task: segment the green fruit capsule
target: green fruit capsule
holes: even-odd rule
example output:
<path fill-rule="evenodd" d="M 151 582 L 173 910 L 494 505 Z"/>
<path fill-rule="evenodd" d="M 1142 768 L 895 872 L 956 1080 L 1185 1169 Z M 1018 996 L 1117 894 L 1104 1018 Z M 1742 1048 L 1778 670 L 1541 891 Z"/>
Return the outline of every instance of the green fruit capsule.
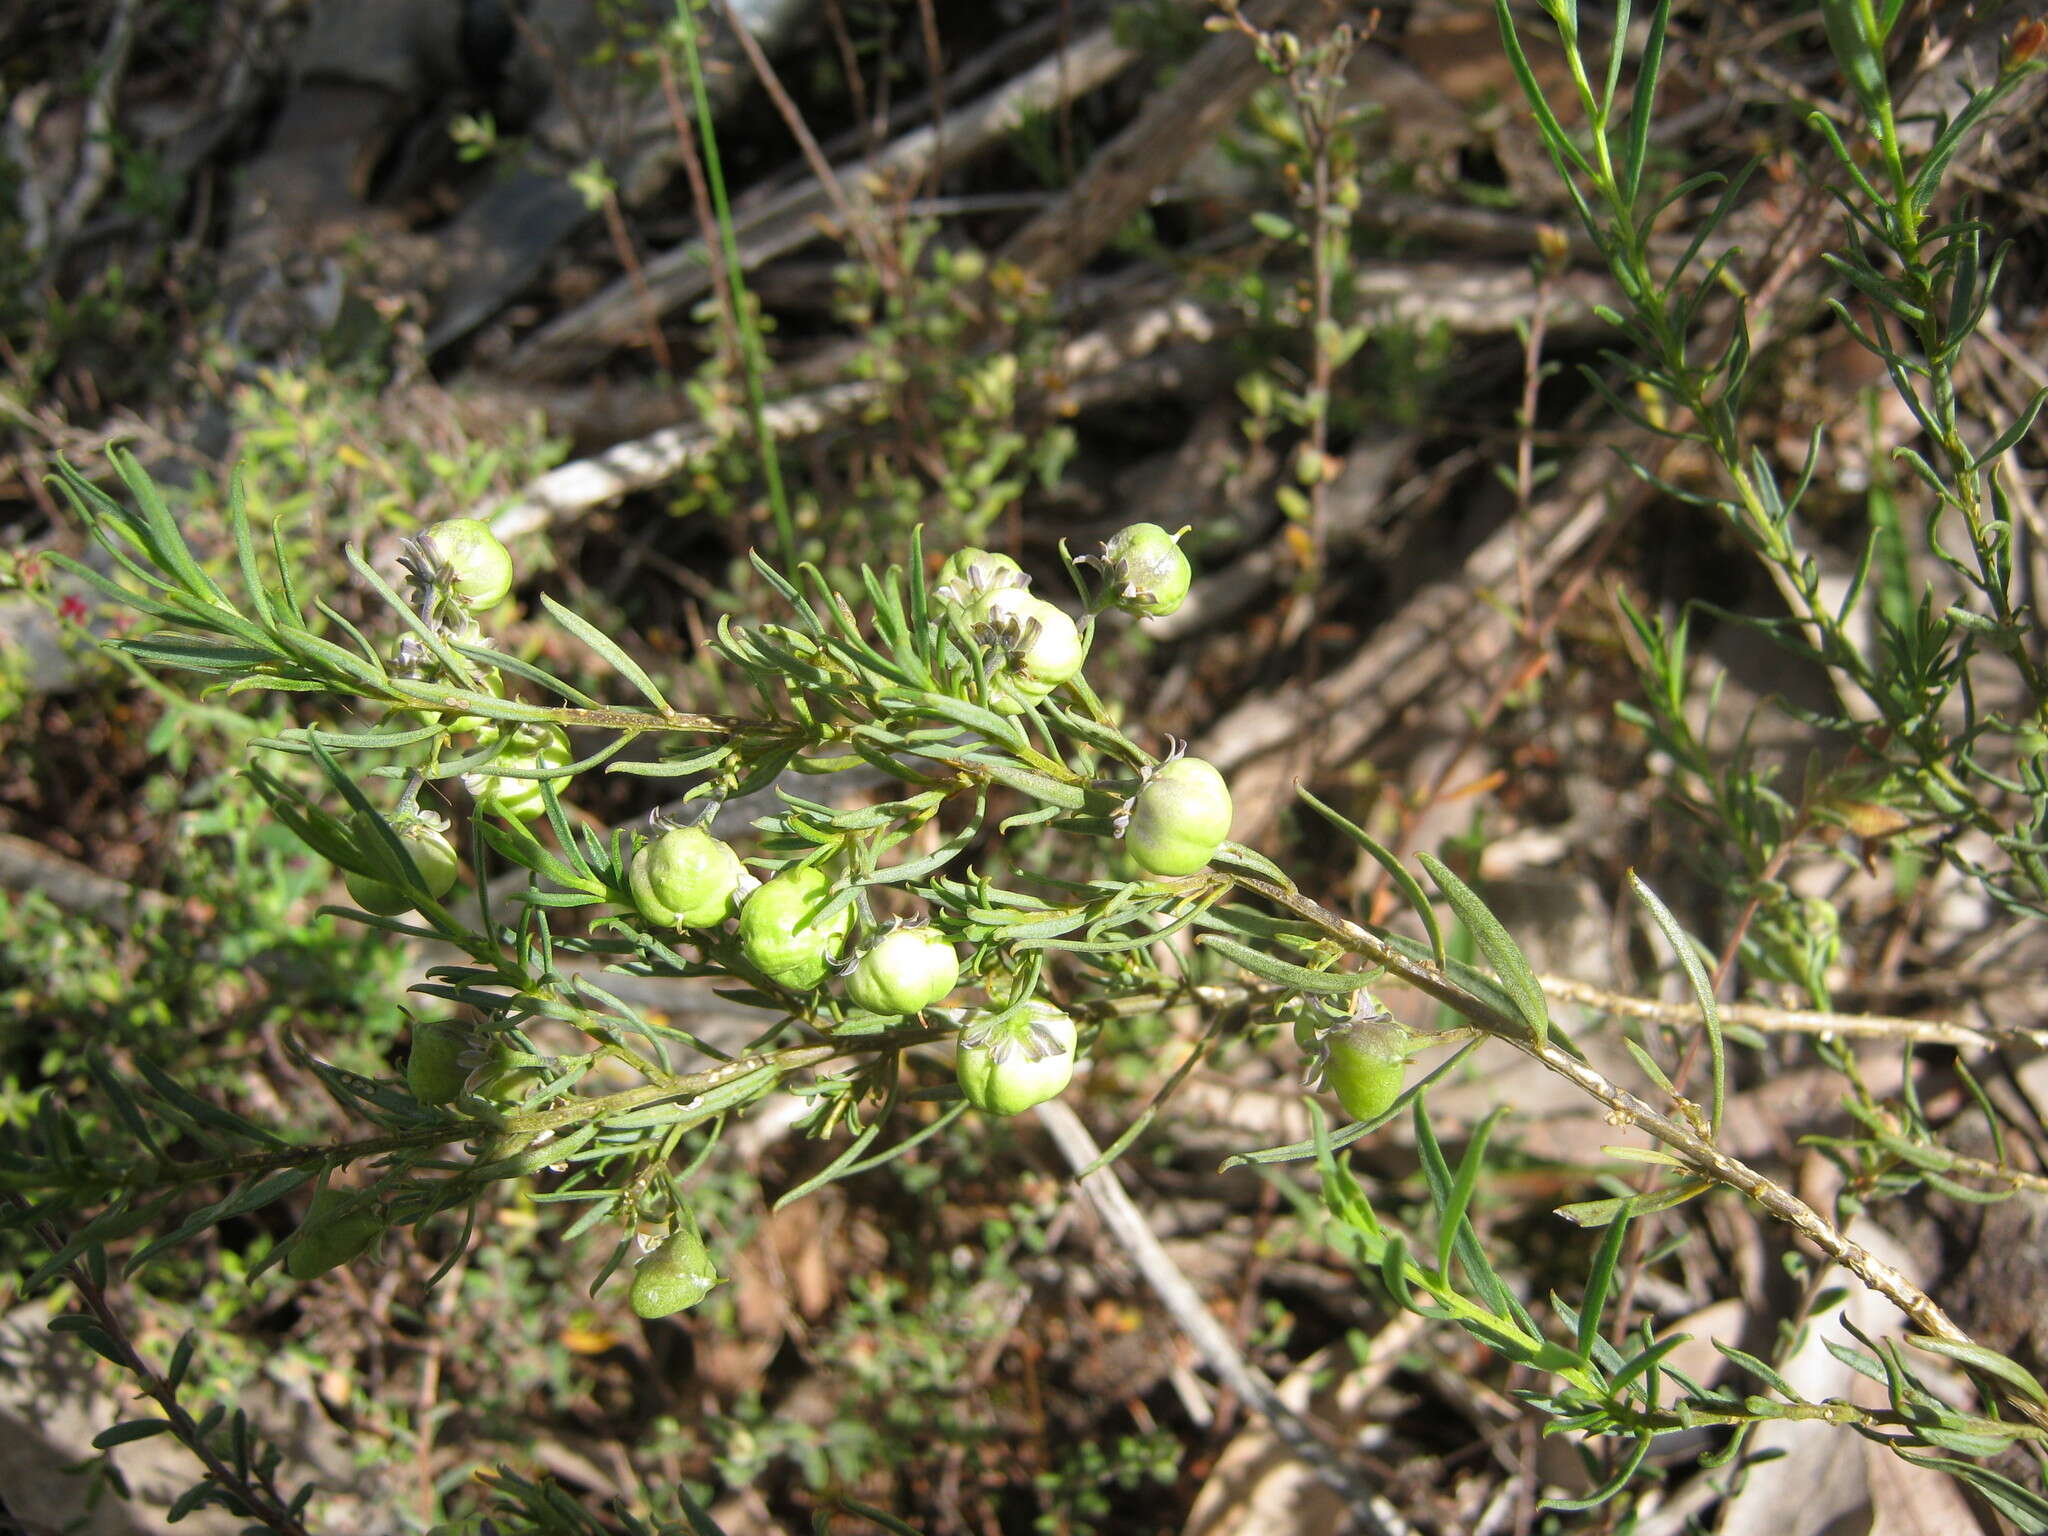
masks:
<path fill-rule="evenodd" d="M 452 890 L 460 873 L 459 856 L 440 828 L 440 817 L 399 817 L 389 824 L 410 859 L 415 879 L 437 902 Z M 347 870 L 344 877 L 349 896 L 363 911 L 391 917 L 414 909 L 415 903 L 413 890 L 366 874 Z M 357 834 L 360 845 L 369 845 L 376 836 L 374 829 L 363 825 L 359 817 Z"/>
<path fill-rule="evenodd" d="M 1006 555 L 971 547 L 955 551 L 942 563 L 933 595 L 962 608 L 971 608 L 990 593 L 1003 588 L 1027 589 L 1031 581 L 1015 560 Z"/>
<path fill-rule="evenodd" d="M 406 1080 L 414 1099 L 424 1106 L 441 1106 L 454 1102 L 460 1095 L 469 1073 L 460 1060 L 468 1045 L 467 1035 L 445 1022 L 423 1021 L 414 1024 L 406 1065 Z"/>
<path fill-rule="evenodd" d="M 1135 863 L 1151 874 L 1171 877 L 1191 874 L 1208 864 L 1230 832 L 1233 808 L 1229 790 L 1221 774 L 1210 764 L 1197 758 L 1177 757 L 1162 763 L 1137 793 L 1123 834 L 1125 845 Z"/>
<path fill-rule="evenodd" d="M 474 714 L 452 714 L 445 710 L 434 708 L 415 708 L 407 706 L 394 709 L 389 716 L 391 724 L 408 730 L 430 725 L 438 726 L 447 735 L 467 735 L 494 728 L 487 717 Z M 501 672 L 480 667 L 477 691 L 496 698 L 505 697 L 505 686 Z"/>
<path fill-rule="evenodd" d="M 513 1052 L 509 1047 L 499 1044 L 491 1047 L 484 1061 L 464 1079 L 464 1092 L 501 1107 L 510 1108 L 520 1105 L 548 1076 L 546 1069 L 537 1065 L 513 1060 Z"/>
<path fill-rule="evenodd" d="M 1024 696 L 1043 696 L 1081 670 L 1083 650 L 1077 627 L 1069 616 L 1054 605 L 1016 588 L 1003 588 L 989 594 L 976 608 L 976 619 L 990 643 L 1003 647 L 1006 681 Z"/>
<path fill-rule="evenodd" d="M 798 992 L 814 989 L 824 980 L 842 951 L 855 919 L 850 902 L 820 921 L 817 915 L 834 893 L 832 880 L 814 865 L 785 870 L 749 894 L 741 907 L 739 933 L 742 949 L 749 961 L 773 981 Z"/>
<path fill-rule="evenodd" d="M 445 572 L 455 599 L 470 610 L 485 610 L 496 606 L 509 594 L 515 573 L 510 553 L 484 522 L 460 517 L 433 524 L 416 536 L 420 545 Z"/>
<path fill-rule="evenodd" d="M 992 1115 L 1011 1116 L 1058 1096 L 1069 1084 L 1074 1073 L 1077 1030 L 1074 1021 L 1062 1010 L 1041 1001 L 1034 1001 L 1006 1024 L 991 1030 L 986 1015 L 978 1026 L 972 1019 L 963 1029 L 956 1059 L 956 1073 L 964 1096 L 976 1107 Z"/>
<path fill-rule="evenodd" d="M 1369 1120 L 1385 1112 L 1401 1092 L 1410 1053 L 1411 1033 L 1388 1014 L 1377 1012 L 1336 1026 L 1322 1034 L 1321 1044 L 1325 1054 L 1322 1072 L 1324 1085 L 1334 1092 L 1344 1111 L 1355 1121 Z"/>
<path fill-rule="evenodd" d="M 370 1247 L 384 1230 L 383 1218 L 377 1208 L 365 1198 L 328 1185 L 315 1195 L 285 1258 L 285 1271 L 294 1279 L 309 1280 L 354 1260 Z"/>
<path fill-rule="evenodd" d="M 958 956 L 953 946 L 931 928 L 900 928 L 886 934 L 866 950 L 848 978 L 847 995 L 856 1006 L 878 1015 L 904 1015 L 916 1013 L 943 1000 L 957 985 L 959 973 Z"/>
<path fill-rule="evenodd" d="M 1105 543 L 1098 561 L 1108 578 L 1116 606 L 1139 616 L 1163 616 L 1179 609 L 1191 585 L 1191 565 L 1177 542 L 1186 529 L 1171 535 L 1158 524 L 1140 521 L 1121 530 Z"/>
<path fill-rule="evenodd" d="M 737 854 L 728 844 L 695 827 L 670 828 L 637 849 L 629 869 L 629 883 L 637 909 L 649 923 L 665 928 L 712 927 L 738 911 L 739 897 L 749 877 Z"/>
<path fill-rule="evenodd" d="M 565 730 L 551 723 L 492 723 L 480 735 L 479 748 L 499 747 L 489 766 L 494 769 L 557 770 L 573 761 L 573 751 Z M 545 814 L 545 796 L 541 780 L 480 771 L 463 775 L 463 781 L 480 808 L 517 820 L 531 820 Z M 566 780 L 555 779 L 558 796 L 566 786 Z"/>
<path fill-rule="evenodd" d="M 697 1305 L 723 1280 L 716 1272 L 704 1243 L 694 1230 L 686 1227 L 677 1231 L 635 1266 L 630 1289 L 630 1304 L 635 1314 L 644 1319 L 658 1319 Z"/>

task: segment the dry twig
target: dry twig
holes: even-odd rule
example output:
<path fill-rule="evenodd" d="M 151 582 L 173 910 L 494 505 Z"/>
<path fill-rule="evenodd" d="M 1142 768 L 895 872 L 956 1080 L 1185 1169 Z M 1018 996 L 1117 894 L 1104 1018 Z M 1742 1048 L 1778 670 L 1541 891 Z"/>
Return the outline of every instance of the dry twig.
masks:
<path fill-rule="evenodd" d="M 1064 100 L 1098 87 L 1137 61 L 1138 53 L 1121 45 L 1105 27 L 960 110 L 949 122 L 943 139 L 933 127 L 904 133 L 885 150 L 837 171 L 841 184 L 865 193 L 878 184 L 912 184 L 929 173 L 947 170 Z M 578 369 L 611 348 L 631 342 L 643 317 L 633 285 L 616 281 L 589 302 L 545 327 L 514 353 L 506 372 L 530 380 L 555 378 Z M 814 179 L 750 207 L 735 208 L 733 234 L 744 265 L 751 267 L 805 244 L 834 209 L 830 192 Z M 650 259 L 643 270 L 651 301 L 666 310 L 686 304 L 703 293 L 715 254 L 700 237 Z"/>
<path fill-rule="evenodd" d="M 1326 1443 L 1315 1427 L 1281 1399 L 1270 1381 L 1248 1361 L 1167 1253 L 1123 1187 L 1113 1164 L 1095 1167 L 1101 1151 L 1073 1108 L 1056 1098 L 1038 1106 L 1036 1114 L 1074 1171 L 1094 1168 L 1078 1180 L 1081 1189 L 1204 1361 L 1222 1382 L 1257 1409 L 1290 1450 L 1349 1501 L 1362 1527 L 1376 1536 L 1399 1536 L 1410 1528 L 1384 1498 L 1362 1483 Z"/>

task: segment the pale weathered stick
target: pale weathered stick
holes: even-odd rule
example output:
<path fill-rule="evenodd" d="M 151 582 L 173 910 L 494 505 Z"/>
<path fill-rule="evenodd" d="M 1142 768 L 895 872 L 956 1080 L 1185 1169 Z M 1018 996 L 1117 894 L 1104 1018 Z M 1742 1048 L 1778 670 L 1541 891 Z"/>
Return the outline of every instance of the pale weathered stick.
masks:
<path fill-rule="evenodd" d="M 1147 201 L 1153 189 L 1173 176 L 1229 124 L 1260 83 L 1270 77 L 1250 41 L 1238 31 L 1213 36 L 1167 86 L 1150 94 L 1135 120 L 1098 152 L 1068 190 L 1009 239 L 1001 255 L 1047 285 L 1056 285 L 1080 270 Z M 1326 30 L 1335 12 L 1330 0 L 1264 0 L 1253 19 L 1258 26 L 1291 28 L 1310 38 Z"/>
<path fill-rule="evenodd" d="M 1228 1387 L 1260 1413 L 1287 1447 L 1348 1500 L 1365 1530 L 1387 1536 L 1409 1530 L 1389 1502 L 1359 1480 L 1308 1422 L 1280 1398 L 1268 1378 L 1247 1360 L 1166 1251 L 1122 1185 L 1112 1163 L 1080 1177 L 1079 1186 L 1209 1369 Z M 1073 1109 L 1057 1098 L 1037 1106 L 1036 1114 L 1067 1162 L 1078 1173 L 1096 1163 L 1101 1151 Z"/>
<path fill-rule="evenodd" d="M 2006 1041 L 2048 1047 L 2048 1031 L 2016 1025 L 1980 1027 L 1949 1020 L 1868 1014 L 1854 1014 L 1775 1008 L 1760 1004 L 1721 1003 L 1718 1012 L 1723 1023 L 1754 1028 L 1762 1032 L 1869 1037 L 1945 1045 L 1982 1051 Z M 1683 1026 L 1700 1023 L 1699 1007 L 1691 1002 L 1663 1002 L 1616 993 L 1565 977 L 1539 974 L 1537 981 L 1549 996 L 1615 1015 Z"/>
<path fill-rule="evenodd" d="M 483 514 L 501 540 L 514 538 L 665 480 L 730 439 L 727 431 L 693 422 L 672 426 L 541 475 L 513 499 Z M 1058 372 L 1065 382 L 1102 375 L 1172 342 L 1207 342 L 1217 335 L 1218 318 L 1193 301 L 1179 300 L 1146 311 L 1066 344 L 1058 358 Z M 881 397 L 882 387 L 873 381 L 859 380 L 826 387 L 767 407 L 765 424 L 777 439 L 808 435 L 848 423 Z"/>
<path fill-rule="evenodd" d="M 1105 83 L 1135 62 L 1140 55 L 1118 43 L 1108 28 L 1101 28 L 949 117 L 942 132 L 929 126 L 904 134 L 884 150 L 839 169 L 837 178 L 850 191 L 865 196 L 876 183 L 911 184 L 963 162 L 1039 114 Z M 503 371 L 523 379 L 549 379 L 572 372 L 613 347 L 630 343 L 645 328 L 645 305 L 631 282 L 621 278 L 583 305 L 544 327 L 515 353 Z M 754 207 L 734 210 L 734 234 L 744 265 L 751 267 L 809 242 L 833 212 L 832 196 L 813 178 Z M 642 266 L 647 295 L 658 310 L 670 311 L 697 298 L 707 289 L 714 250 L 701 237 L 653 257 Z"/>

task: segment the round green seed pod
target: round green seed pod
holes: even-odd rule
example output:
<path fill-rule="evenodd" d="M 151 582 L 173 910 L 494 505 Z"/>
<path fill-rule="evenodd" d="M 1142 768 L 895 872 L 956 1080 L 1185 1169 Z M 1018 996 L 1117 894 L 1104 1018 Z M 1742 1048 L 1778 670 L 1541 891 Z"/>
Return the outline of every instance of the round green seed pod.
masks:
<path fill-rule="evenodd" d="M 694 1228 L 687 1226 L 676 1231 L 635 1266 L 630 1288 L 630 1304 L 635 1314 L 644 1319 L 657 1319 L 698 1305 L 721 1280 L 703 1243 Z"/>
<path fill-rule="evenodd" d="M 403 845 L 421 885 L 438 901 L 452 890 L 461 872 L 459 856 L 438 825 L 419 817 L 393 820 L 391 828 Z M 350 897 L 363 911 L 391 917 L 412 910 L 416 904 L 409 889 L 368 875 L 347 871 L 343 877 Z M 374 830 L 358 823 L 358 844 L 366 843 L 375 836 Z"/>
<path fill-rule="evenodd" d="M 512 1049 L 502 1044 L 493 1044 L 483 1062 L 465 1078 L 464 1092 L 503 1108 L 519 1106 L 548 1076 L 546 1069 L 534 1064 L 514 1061 Z"/>
<path fill-rule="evenodd" d="M 460 1096 L 469 1073 L 460 1060 L 469 1043 L 466 1034 L 447 1022 L 421 1021 L 413 1025 L 406 1067 L 407 1085 L 416 1101 L 424 1106 L 442 1106 L 453 1102 Z"/>
<path fill-rule="evenodd" d="M 904 1015 L 916 1013 L 943 1000 L 958 984 L 958 956 L 952 944 L 933 929 L 899 928 L 884 935 L 866 950 L 847 979 L 847 995 L 856 1006 L 878 1015 Z"/>
<path fill-rule="evenodd" d="M 738 911 L 740 893 L 749 877 L 738 856 L 728 844 L 693 826 L 667 829 L 637 849 L 629 868 L 629 884 L 638 910 L 649 923 L 665 928 L 712 927 Z"/>
<path fill-rule="evenodd" d="M 855 921 L 851 903 L 821 921 L 816 915 L 834 893 L 834 882 L 814 865 L 789 869 L 764 883 L 745 898 L 740 914 L 739 937 L 747 959 L 773 981 L 798 992 L 814 989 L 826 978 L 843 949 Z"/>
<path fill-rule="evenodd" d="M 523 723 L 491 722 L 479 735 L 480 749 L 504 741 L 487 768 L 492 769 L 548 770 L 561 768 L 575 760 L 567 733 L 554 723 Z M 545 796 L 541 779 L 511 776 L 486 770 L 465 774 L 462 779 L 479 808 L 519 820 L 531 820 L 545 814 Z M 567 788 L 567 780 L 555 779 L 558 796 Z"/>
<path fill-rule="evenodd" d="M 956 1076 L 967 1101 L 988 1114 L 1012 1116 L 1059 1095 L 1069 1084 L 1074 1074 L 1077 1028 L 1069 1015 L 1050 1004 L 1035 1000 L 1006 1026 L 992 1033 L 971 1018 L 963 1028 L 956 1058 Z"/>
<path fill-rule="evenodd" d="M 1221 773 L 1204 760 L 1181 756 L 1162 763 L 1137 793 L 1124 834 L 1124 845 L 1137 865 L 1152 874 L 1171 877 L 1191 874 L 1206 865 L 1229 835 L 1233 809 L 1230 793 Z"/>
<path fill-rule="evenodd" d="M 447 571 L 455 598 L 473 611 L 493 608 L 509 594 L 515 573 L 509 551 L 482 520 L 459 518 L 438 522 L 419 532 L 418 541 Z"/>
<path fill-rule="evenodd" d="M 984 626 L 988 636 L 1005 649 L 1005 681 L 1024 695 L 1041 697 L 1080 671 L 1084 656 L 1078 629 L 1070 617 L 1054 605 L 1017 588 L 1003 588 L 989 594 L 976 609 L 977 622 Z"/>
<path fill-rule="evenodd" d="M 1177 543 L 1181 534 L 1170 534 L 1158 524 L 1143 521 L 1122 529 L 1104 544 L 1099 562 L 1108 578 L 1116 606 L 1140 616 L 1163 616 L 1179 609 L 1191 585 L 1191 565 Z"/>
<path fill-rule="evenodd" d="M 379 1210 L 365 1198 L 329 1185 L 315 1194 L 283 1263 L 288 1276 L 307 1281 L 355 1259 L 370 1247 L 385 1229 Z"/>
<path fill-rule="evenodd" d="M 1360 1122 L 1382 1114 L 1401 1093 L 1410 1054 L 1411 1032 L 1382 1011 L 1338 1026 L 1324 1033 L 1321 1042 L 1326 1054 L 1323 1070 L 1323 1082 L 1335 1095 L 1347 1115 Z"/>
<path fill-rule="evenodd" d="M 993 591 L 1004 588 L 1028 588 L 1030 580 L 1015 560 L 1004 554 L 968 547 L 950 554 L 941 566 L 933 594 L 959 607 L 970 608 Z"/>

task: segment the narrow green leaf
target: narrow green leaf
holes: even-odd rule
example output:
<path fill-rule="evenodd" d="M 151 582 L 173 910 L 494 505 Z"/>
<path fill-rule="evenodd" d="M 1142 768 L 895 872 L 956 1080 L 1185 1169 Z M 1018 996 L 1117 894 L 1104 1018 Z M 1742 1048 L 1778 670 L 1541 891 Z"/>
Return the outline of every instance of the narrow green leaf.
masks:
<path fill-rule="evenodd" d="M 92 1443 L 94 1449 L 104 1451 L 126 1444 L 153 1437 L 168 1432 L 172 1426 L 166 1419 L 139 1419 L 114 1425 L 95 1436 Z"/>
<path fill-rule="evenodd" d="M 1438 1247 L 1438 1266 L 1447 1276 L 1450 1272 L 1451 1251 L 1465 1217 L 1483 1166 L 1485 1146 L 1494 1126 L 1508 1110 L 1503 1104 L 1490 1111 L 1473 1131 L 1450 1188 L 1441 1213 Z"/>
<path fill-rule="evenodd" d="M 1433 906 L 1420 884 L 1395 855 L 1367 832 L 1320 800 L 1305 787 L 1297 783 L 1296 795 L 1369 854 L 1389 876 L 1424 926 L 1438 970 L 1446 969 L 1448 963 L 1439 923 Z"/>
<path fill-rule="evenodd" d="M 1606 1225 L 1625 1216 L 1631 1217 L 1673 1208 L 1714 1188 L 1712 1181 L 1695 1178 L 1663 1190 L 1629 1197 L 1574 1203 L 1557 1208 L 1556 1214 L 1582 1227 L 1590 1228 Z"/>
<path fill-rule="evenodd" d="M 876 700 L 894 713 L 937 717 L 965 727 L 989 740 L 998 742 L 1020 753 L 1029 752 L 1029 745 L 1021 730 L 1011 721 L 984 708 L 944 694 L 891 688 L 880 691 Z"/>
<path fill-rule="evenodd" d="M 137 1054 L 134 1059 L 135 1068 L 149 1081 L 152 1088 L 170 1104 L 198 1123 L 223 1131 L 242 1140 L 258 1142 L 274 1147 L 283 1147 L 286 1143 L 269 1131 L 185 1089 L 146 1056 Z"/>
<path fill-rule="evenodd" d="M 1608 1224 L 1587 1281 L 1577 1322 L 1577 1354 L 1582 1362 L 1591 1362 L 1595 1344 L 1600 1338 L 1605 1307 L 1631 1218 L 1629 1213 L 1623 1211 Z"/>
<path fill-rule="evenodd" d="M 1967 470 L 1974 472 L 2002 456 L 2026 436 L 2031 429 L 2044 403 L 2048 401 L 2048 388 L 2043 388 L 2031 397 L 2018 416 L 1997 439 L 1970 462 Z"/>
<path fill-rule="evenodd" d="M 2048 1393 L 2037 1378 L 2023 1366 L 2009 1357 L 1979 1344 L 1958 1342 L 1922 1335 L 1907 1335 L 1907 1343 L 1924 1351 L 1944 1356 L 1970 1368 L 1998 1378 L 2039 1403 L 2048 1404 Z"/>
<path fill-rule="evenodd" d="M 1380 1273 L 1382 1281 L 1394 1303 L 1405 1310 L 1411 1308 L 1411 1294 L 1407 1269 L 1408 1250 L 1405 1237 L 1398 1233 L 1390 1235 L 1381 1258 Z"/>
<path fill-rule="evenodd" d="M 1986 1468 L 1969 1462 L 1921 1454 L 1898 1448 L 1895 1453 L 1912 1464 L 1942 1471 L 1967 1483 L 2022 1531 L 2034 1536 L 2048 1531 L 2048 1501 L 2039 1493 Z"/>
<path fill-rule="evenodd" d="M 267 627 L 274 627 L 278 621 L 269 584 L 262 579 L 258 564 L 247 509 L 242 470 L 238 465 L 230 474 L 226 516 L 247 596 Z M 296 622 L 295 614 L 285 622 Z"/>
<path fill-rule="evenodd" d="M 672 713 L 671 707 L 653 680 L 638 663 L 615 642 L 582 617 L 543 592 L 540 599 L 543 605 L 562 627 L 570 632 L 638 690 L 662 715 Z"/>
<path fill-rule="evenodd" d="M 1481 899 L 1434 857 L 1424 852 L 1417 857 L 1480 947 L 1539 1048 L 1547 1045 L 1550 1020 L 1546 1000 L 1526 957 Z"/>
<path fill-rule="evenodd" d="M 1621 1457 L 1610 1477 L 1591 1493 L 1579 1498 L 1545 1497 L 1539 1507 L 1566 1511 L 1581 1511 L 1595 1508 L 1611 1500 L 1626 1487 L 1640 1466 L 1655 1438 L 1652 1434 L 1644 1433 L 1636 1437 L 1628 1453 Z"/>
<path fill-rule="evenodd" d="M 1367 985 L 1367 978 L 1360 974 L 1311 970 L 1262 953 L 1235 941 L 1213 934 L 1202 934 L 1197 942 L 1215 951 L 1224 958 L 1265 979 L 1303 991 L 1323 995 L 1347 995 L 1357 992 Z"/>
<path fill-rule="evenodd" d="M 1632 205 L 1638 198 L 1649 142 L 1669 20 L 1670 0 L 1660 0 L 1653 14 L 1638 71 L 1629 120 L 1628 140 L 1620 175 L 1623 193 Z M 1626 36 L 1618 32 L 1612 44 L 1616 56 L 1626 48 Z"/>
<path fill-rule="evenodd" d="M 1797 1403 L 1804 1399 L 1775 1368 L 1759 1358 L 1720 1341 L 1710 1341 L 1719 1353 L 1772 1388 L 1790 1402 Z"/>
<path fill-rule="evenodd" d="M 1694 945 L 1669 909 L 1632 869 L 1627 874 L 1632 889 L 1651 914 L 1676 952 L 1700 1009 L 1707 1034 L 1712 1081 L 1712 1095 L 1709 1122 L 1711 1136 L 1719 1135 L 1725 1106 L 1726 1078 L 1725 1046 L 1718 1007 L 1710 980 Z"/>
<path fill-rule="evenodd" d="M 956 762 L 975 767 L 997 781 L 1047 805 L 1066 810 L 1081 810 L 1086 803 L 1086 792 L 1080 787 L 1019 766 L 1007 759 L 988 753 L 968 752 L 952 756 L 934 753 L 934 760 Z"/>

